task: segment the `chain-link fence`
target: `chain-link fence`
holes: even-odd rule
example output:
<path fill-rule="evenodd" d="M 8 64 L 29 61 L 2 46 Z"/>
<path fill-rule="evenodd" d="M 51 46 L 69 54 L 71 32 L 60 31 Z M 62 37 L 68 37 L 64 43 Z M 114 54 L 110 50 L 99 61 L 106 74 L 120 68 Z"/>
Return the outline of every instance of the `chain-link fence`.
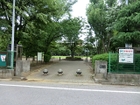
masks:
<path fill-rule="evenodd" d="M 128 73 L 139 74 L 140 72 L 140 54 L 134 54 L 134 62 L 132 63 L 119 63 L 119 54 L 117 53 L 109 53 L 109 57 L 108 68 L 108 72 L 113 73 Z"/>

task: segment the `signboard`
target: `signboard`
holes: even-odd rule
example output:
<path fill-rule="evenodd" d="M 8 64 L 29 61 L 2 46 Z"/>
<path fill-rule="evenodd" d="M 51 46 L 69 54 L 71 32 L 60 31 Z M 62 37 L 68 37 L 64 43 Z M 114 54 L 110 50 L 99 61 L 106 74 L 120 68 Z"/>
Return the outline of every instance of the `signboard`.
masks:
<path fill-rule="evenodd" d="M 2 54 L 0 54 L 0 67 L 5 67 L 6 65 L 6 55 Z"/>
<path fill-rule="evenodd" d="M 134 59 L 134 50 L 132 49 L 119 49 L 119 63 L 133 63 Z"/>
<path fill-rule="evenodd" d="M 42 52 L 38 52 L 37 56 L 37 60 L 40 61 L 42 61 Z"/>

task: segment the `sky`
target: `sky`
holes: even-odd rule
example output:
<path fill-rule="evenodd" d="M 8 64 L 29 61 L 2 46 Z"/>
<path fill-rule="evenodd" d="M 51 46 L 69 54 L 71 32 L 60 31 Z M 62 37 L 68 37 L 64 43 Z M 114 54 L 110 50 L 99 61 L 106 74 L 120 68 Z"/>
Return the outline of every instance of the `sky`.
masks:
<path fill-rule="evenodd" d="M 89 0 L 78 0 L 72 7 L 73 11 L 71 13 L 73 18 L 74 17 L 81 17 L 86 19 L 87 21 L 86 12 L 86 8 L 89 2 Z M 85 40 L 83 39 L 87 36 L 80 34 L 80 35 L 80 39 Z M 83 32 L 85 31 L 87 30 L 83 30 Z"/>
<path fill-rule="evenodd" d="M 86 18 L 86 9 L 87 5 L 89 2 L 89 0 L 77 0 L 79 1 L 75 3 L 72 8 L 73 10 L 73 12 L 71 13 L 73 17 L 81 17 Z"/>

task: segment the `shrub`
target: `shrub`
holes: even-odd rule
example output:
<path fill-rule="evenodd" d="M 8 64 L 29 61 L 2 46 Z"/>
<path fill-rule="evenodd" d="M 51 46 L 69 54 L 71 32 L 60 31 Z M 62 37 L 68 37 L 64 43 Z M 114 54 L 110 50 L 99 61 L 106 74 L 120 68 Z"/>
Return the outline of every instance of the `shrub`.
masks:
<path fill-rule="evenodd" d="M 134 58 L 135 62 L 135 70 L 136 72 L 140 72 L 140 54 L 135 54 Z"/>
<path fill-rule="evenodd" d="M 96 55 L 95 54 L 92 58 L 93 67 L 95 63 L 95 60 L 103 60 L 108 61 L 109 58 L 107 57 L 109 56 L 108 53 L 103 53 L 105 54 L 100 54 Z"/>
<path fill-rule="evenodd" d="M 75 58 L 70 57 L 66 57 L 66 60 L 82 60 L 81 57 L 73 57 Z"/>
<path fill-rule="evenodd" d="M 44 61 L 45 63 L 49 62 L 51 58 L 51 54 L 47 53 L 49 54 L 44 54 Z"/>
<path fill-rule="evenodd" d="M 109 67 L 109 53 L 105 53 L 103 54 L 99 54 L 92 57 L 92 62 L 94 68 L 95 65 L 95 60 L 103 60 L 107 61 L 107 67 Z M 111 68 L 112 70 L 116 70 L 117 66 L 117 54 L 113 53 L 115 54 L 112 53 L 110 56 L 110 60 L 111 58 L 110 62 Z"/>

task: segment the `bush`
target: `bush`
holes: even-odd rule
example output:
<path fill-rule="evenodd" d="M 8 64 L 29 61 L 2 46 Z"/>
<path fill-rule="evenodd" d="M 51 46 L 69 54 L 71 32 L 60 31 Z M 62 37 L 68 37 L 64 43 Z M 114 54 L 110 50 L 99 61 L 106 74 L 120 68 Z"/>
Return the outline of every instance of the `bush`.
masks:
<path fill-rule="evenodd" d="M 140 72 L 140 54 L 135 54 L 134 58 L 135 62 L 135 70 L 136 72 Z"/>
<path fill-rule="evenodd" d="M 66 57 L 66 60 L 82 60 L 81 57 L 73 57 L 75 58 L 70 57 Z"/>
<path fill-rule="evenodd" d="M 92 62 L 94 67 L 95 61 L 96 60 L 103 60 L 108 61 L 109 57 L 108 53 L 103 53 L 105 54 L 99 54 L 92 57 Z"/>
<path fill-rule="evenodd" d="M 92 57 L 92 62 L 94 68 L 95 65 L 95 60 L 103 60 L 107 61 L 107 67 L 109 67 L 109 53 L 105 53 L 103 54 L 99 54 Z M 115 54 L 112 53 L 110 57 L 111 60 L 110 61 L 111 68 L 112 70 L 116 70 L 117 66 L 117 54 L 113 53 Z"/>
<path fill-rule="evenodd" d="M 51 57 L 51 55 L 49 54 L 44 54 L 44 62 L 46 63 L 50 61 Z"/>

